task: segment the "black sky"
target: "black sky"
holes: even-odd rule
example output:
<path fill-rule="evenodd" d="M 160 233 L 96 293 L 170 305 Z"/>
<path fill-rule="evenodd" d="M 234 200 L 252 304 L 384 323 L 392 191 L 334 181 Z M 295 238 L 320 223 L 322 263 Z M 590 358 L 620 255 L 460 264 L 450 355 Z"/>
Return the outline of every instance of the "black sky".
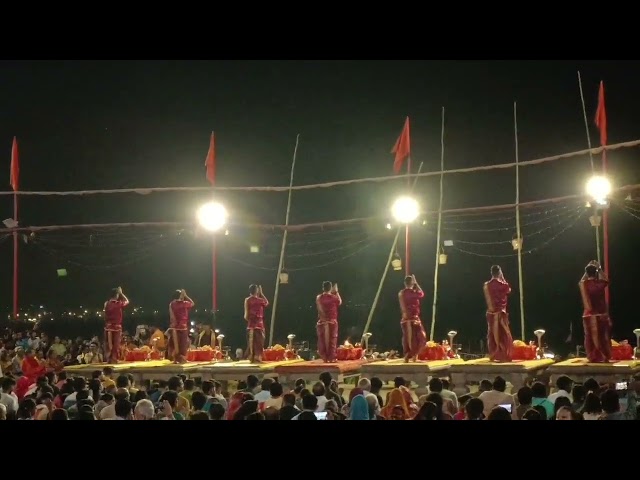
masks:
<path fill-rule="evenodd" d="M 0 135 L 5 145 L 6 191 L 8 184 L 11 139 L 15 134 L 20 142 L 21 186 L 23 190 L 68 190 L 163 186 L 206 186 L 203 165 L 211 129 L 217 136 L 218 181 L 220 185 L 287 185 L 296 133 L 301 135 L 295 183 L 300 184 L 391 174 L 393 159 L 389 152 L 408 114 L 412 122 L 412 154 L 414 165 L 424 161 L 424 171 L 438 170 L 440 157 L 440 111 L 446 109 L 445 168 L 468 167 L 514 161 L 513 102 L 517 100 L 520 160 L 586 149 L 586 138 L 576 76 L 581 70 L 592 140 L 598 139 L 593 123 L 599 80 L 605 80 L 610 143 L 637 139 L 636 117 L 640 107 L 640 67 L 636 62 L 446 61 L 31 61 L 0 63 Z M 185 230 L 128 230 L 43 233 L 21 248 L 20 305 L 43 304 L 56 308 L 101 304 L 109 288 L 121 284 L 137 305 L 163 309 L 173 288 L 185 287 L 202 306 L 210 305 L 210 261 L 208 241 Z M 382 222 L 323 234 L 293 234 L 287 267 L 310 269 L 291 273 L 291 284 L 281 290 L 276 337 L 282 339 L 293 330 L 303 339 L 312 336 L 314 316 L 309 308 L 322 279 L 337 280 L 350 306 L 343 311 L 342 336 L 353 326 L 362 329 L 393 238 L 384 234 Z M 542 325 L 557 344 L 566 338 L 570 320 L 578 325 L 580 306 L 576 283 L 585 264 L 595 256 L 593 231 L 585 217 L 550 244 L 524 258 L 525 307 L 528 332 Z M 39 225 L 141 221 L 192 221 L 194 208 L 211 195 L 167 193 L 146 196 L 130 195 L 60 198 L 31 197 L 20 200 L 21 225 Z M 455 327 L 465 342 L 479 339 L 485 330 L 481 286 L 492 263 L 500 263 L 517 291 L 516 257 L 491 257 L 514 253 L 504 245 L 467 246 L 482 257 L 452 251 L 441 273 L 437 337 Z M 250 282 L 261 282 L 272 297 L 280 238 L 276 232 L 258 233 L 236 228 L 220 247 L 220 326 L 241 338 L 241 301 Z M 391 182 L 294 193 L 291 224 L 375 215 L 387 209 L 404 184 Z M 629 338 L 634 327 L 631 266 L 638 263 L 636 220 L 621 210 L 611 210 L 612 311 L 617 338 Z M 445 209 L 511 203 L 515 197 L 513 170 L 451 176 L 445 179 Z M 521 169 L 521 201 L 580 193 L 590 173 L 588 156 Z M 283 223 L 287 193 L 231 194 L 223 199 L 241 222 Z M 423 306 L 425 324 L 431 320 L 435 239 L 432 223 L 414 236 L 413 270 L 428 293 Z M 390 274 L 372 330 L 378 339 L 399 337 L 396 293 L 402 276 Z M 626 149 L 610 154 L 611 175 L 616 186 L 639 182 L 637 149 Z M 0 311 L 11 310 L 11 241 L 0 242 Z M 511 239 L 513 223 L 509 220 L 489 224 L 506 230 L 478 234 L 449 231 L 445 236 L 479 243 Z M 435 178 L 420 180 L 417 192 L 428 209 L 437 208 L 438 184 Z M 536 246 L 555 236 L 569 221 L 565 215 L 530 242 Z M 374 245 L 349 259 L 323 268 L 311 269 L 346 255 L 371 241 Z M 520 336 L 517 292 L 511 301 L 512 329 Z M 0 198 L 3 219 L 12 216 L 11 196 Z M 250 255 L 247 246 L 255 241 L 263 247 L 260 255 Z M 69 277 L 58 280 L 55 268 L 68 268 Z M 335 254 L 307 255 L 347 245 Z"/>

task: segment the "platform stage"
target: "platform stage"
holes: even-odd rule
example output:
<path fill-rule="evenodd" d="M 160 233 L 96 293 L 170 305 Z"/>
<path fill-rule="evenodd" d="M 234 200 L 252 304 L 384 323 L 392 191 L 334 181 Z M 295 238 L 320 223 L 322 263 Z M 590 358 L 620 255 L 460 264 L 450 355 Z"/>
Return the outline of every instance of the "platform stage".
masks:
<path fill-rule="evenodd" d="M 629 360 L 605 363 L 589 363 L 586 358 L 576 358 L 557 363 L 548 368 L 551 375 L 551 381 L 554 385 L 557 378 L 562 375 L 567 375 L 575 381 L 581 383 L 589 378 L 593 378 L 601 383 L 614 383 L 629 380 L 634 374 L 640 374 L 640 360 Z"/>
<path fill-rule="evenodd" d="M 157 361 L 125 362 L 114 364 L 102 364 L 80 365 L 65 367 L 65 371 L 73 375 L 89 376 L 93 371 L 100 370 L 107 366 L 111 366 L 117 374 L 125 373 L 133 375 L 136 382 L 141 382 L 147 379 L 151 380 L 164 379 L 181 374 L 192 376 L 200 376 L 204 380 L 215 379 L 225 384 L 230 380 L 245 380 L 248 375 L 253 374 L 261 378 L 269 374 L 273 374 L 275 366 L 300 362 L 303 360 L 289 360 L 281 362 L 267 362 L 259 364 L 251 364 L 247 361 L 229 362 L 220 361 L 208 362 L 188 362 L 184 364 L 174 364 L 168 360 L 159 360 Z"/>
<path fill-rule="evenodd" d="M 301 378 L 308 382 L 319 380 L 319 375 L 324 372 L 329 372 L 334 380 L 340 383 L 347 377 L 355 377 L 359 375 L 362 367 L 368 363 L 366 359 L 357 360 L 341 361 L 334 363 L 326 363 L 319 359 L 317 360 L 300 362 L 293 364 L 282 364 L 275 367 L 274 371 L 278 376 L 280 383 L 286 386 L 293 388 L 293 384 L 297 378 Z"/>
<path fill-rule="evenodd" d="M 542 376 L 549 367 L 554 364 L 554 360 L 550 359 L 518 361 L 506 363 L 501 363 L 491 362 L 487 357 L 453 365 L 449 369 L 449 375 L 452 383 L 457 392 L 466 387 L 472 383 L 478 383 L 484 379 L 493 380 L 494 377 L 501 376 L 508 382 L 512 384 L 512 393 L 515 394 L 520 387 L 524 386 L 527 380 Z"/>
<path fill-rule="evenodd" d="M 419 387 L 426 387 L 429 379 L 435 375 L 443 376 L 447 376 L 449 368 L 453 365 L 465 363 L 460 359 L 453 359 L 410 362 L 406 363 L 403 358 L 397 359 L 374 362 L 363 366 L 360 373 L 367 378 L 377 377 L 384 382 L 392 381 L 397 377 L 402 377 L 406 380 L 413 382 Z"/>

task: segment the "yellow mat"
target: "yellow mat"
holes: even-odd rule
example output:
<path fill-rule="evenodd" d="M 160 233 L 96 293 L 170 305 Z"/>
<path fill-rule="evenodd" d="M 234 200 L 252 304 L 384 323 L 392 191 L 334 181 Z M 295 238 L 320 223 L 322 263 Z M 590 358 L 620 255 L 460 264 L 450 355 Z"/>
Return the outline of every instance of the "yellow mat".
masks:
<path fill-rule="evenodd" d="M 244 360 L 233 362 L 221 362 L 210 365 L 214 368 L 253 368 L 263 370 L 267 370 L 272 369 L 279 366 L 288 365 L 299 363 L 305 361 L 301 359 L 295 359 L 293 360 L 287 360 L 276 362 L 268 362 L 257 364 L 250 363 L 248 360 Z"/>
<path fill-rule="evenodd" d="M 615 362 L 603 363 L 589 363 L 586 358 L 575 358 L 560 362 L 554 365 L 554 368 L 582 368 L 586 367 L 593 368 L 600 368 L 604 369 L 615 368 L 636 369 L 640 369 L 640 360 L 627 360 Z"/>
<path fill-rule="evenodd" d="M 151 361 L 125 362 L 115 364 L 104 364 L 104 363 L 84 365 L 73 365 L 64 367 L 64 370 L 70 371 L 101 370 L 106 367 L 114 368 L 120 370 L 134 368 L 152 368 L 171 364 L 170 360 L 155 360 Z"/>
<path fill-rule="evenodd" d="M 473 360 L 467 361 L 462 364 L 456 364 L 456 367 L 476 367 L 489 368 L 497 370 L 509 370 L 513 369 L 520 370 L 531 370 L 546 367 L 554 364 L 554 360 L 552 359 L 533 360 L 517 361 L 501 363 L 492 362 L 487 358 Z"/>
<path fill-rule="evenodd" d="M 393 360 L 378 362 L 372 362 L 371 365 L 382 368 L 397 368 L 400 364 L 409 369 L 430 367 L 430 368 L 454 365 L 465 364 L 464 360 L 460 359 L 453 359 L 439 360 L 415 362 L 404 363 L 404 359 L 395 359 Z"/>

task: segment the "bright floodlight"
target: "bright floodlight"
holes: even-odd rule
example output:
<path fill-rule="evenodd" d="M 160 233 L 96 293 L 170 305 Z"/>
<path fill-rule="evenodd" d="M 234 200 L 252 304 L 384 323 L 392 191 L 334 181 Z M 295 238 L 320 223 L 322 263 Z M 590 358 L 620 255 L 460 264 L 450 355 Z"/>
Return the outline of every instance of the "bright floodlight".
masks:
<path fill-rule="evenodd" d="M 607 204 L 607 197 L 611 194 L 612 188 L 610 181 L 606 177 L 600 176 L 594 176 L 587 182 L 586 189 L 587 194 L 598 204 Z"/>
<path fill-rule="evenodd" d="M 226 224 L 227 220 L 228 214 L 225 208 L 222 204 L 215 202 L 210 202 L 200 207 L 197 213 L 197 217 L 201 227 L 208 231 L 213 232 L 220 230 Z"/>
<path fill-rule="evenodd" d="M 412 198 L 408 197 L 401 197 L 395 201 L 392 207 L 392 214 L 395 220 L 401 223 L 407 224 L 412 222 L 419 216 L 420 210 L 418 202 Z"/>

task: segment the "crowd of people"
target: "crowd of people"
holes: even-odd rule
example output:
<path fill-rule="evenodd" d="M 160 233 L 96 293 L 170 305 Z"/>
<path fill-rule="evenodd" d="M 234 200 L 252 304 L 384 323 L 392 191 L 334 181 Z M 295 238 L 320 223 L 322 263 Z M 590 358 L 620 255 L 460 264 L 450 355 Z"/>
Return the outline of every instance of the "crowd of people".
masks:
<path fill-rule="evenodd" d="M 392 390 L 383 395 L 384 383 L 378 378 L 361 378 L 356 387 L 347 392 L 336 383 L 328 372 L 321 374 L 318 381 L 309 385 L 302 378 L 295 382 L 295 388 L 289 391 L 275 379 L 266 378 L 261 381 L 253 374 L 238 382 L 235 392 L 223 391 L 223 385 L 215 380 L 207 381 L 182 375 L 169 377 L 166 381 L 147 382 L 137 386 L 132 375 L 115 375 L 112 366 L 93 371 L 90 379 L 49 370 L 25 391 L 18 386 L 23 376 L 6 375 L 1 379 L 0 420 L 282 420 L 610 420 L 638 420 L 637 394 L 640 390 L 640 377 L 627 384 L 623 400 L 617 386 L 601 385 L 593 379 L 577 385 L 569 377 L 560 377 L 557 381 L 555 392 L 550 394 L 545 384 L 538 382 L 522 387 L 513 395 L 507 393 L 507 382 L 501 377 L 482 381 L 477 392 L 458 397 L 447 380 L 434 377 L 429 382 L 429 394 L 417 397 L 410 384 L 401 377 L 395 379 Z"/>

